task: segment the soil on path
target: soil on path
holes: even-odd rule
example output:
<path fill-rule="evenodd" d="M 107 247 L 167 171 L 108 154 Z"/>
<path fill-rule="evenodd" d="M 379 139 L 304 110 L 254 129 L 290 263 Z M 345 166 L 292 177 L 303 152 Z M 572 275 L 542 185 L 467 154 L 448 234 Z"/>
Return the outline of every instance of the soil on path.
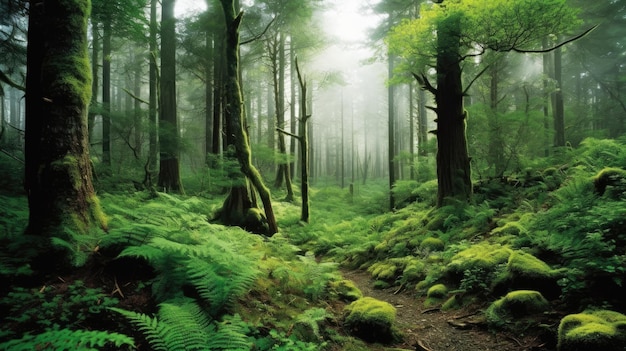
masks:
<path fill-rule="evenodd" d="M 424 297 L 418 297 L 414 291 L 398 291 L 398 286 L 387 289 L 373 289 L 373 282 L 369 273 L 357 270 L 341 272 L 345 278 L 353 281 L 363 294 L 389 303 L 396 307 L 397 313 L 396 324 L 405 337 L 401 343 L 389 346 L 393 348 L 422 351 L 545 351 L 552 350 L 536 335 L 513 335 L 501 332 L 496 333 L 488 330 L 482 315 L 482 309 L 486 306 L 469 306 L 461 310 L 443 311 L 437 308 L 426 308 L 423 303 Z M 380 345 L 372 345 L 372 350 L 381 350 Z"/>

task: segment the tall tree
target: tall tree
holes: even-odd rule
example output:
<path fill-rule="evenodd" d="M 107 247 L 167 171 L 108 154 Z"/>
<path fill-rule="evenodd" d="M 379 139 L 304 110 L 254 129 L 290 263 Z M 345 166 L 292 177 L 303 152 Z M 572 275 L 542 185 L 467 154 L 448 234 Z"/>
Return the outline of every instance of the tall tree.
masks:
<path fill-rule="evenodd" d="M 160 106 L 159 130 L 160 162 L 158 185 L 160 189 L 173 192 L 182 192 L 183 190 L 180 179 L 179 158 L 179 139 L 176 93 L 176 35 L 175 31 L 176 21 L 174 14 L 174 10 L 175 0 L 162 0 L 162 7 L 161 36 L 161 69 L 160 92 L 161 101 Z"/>
<path fill-rule="evenodd" d="M 236 15 L 233 0 L 221 0 L 226 26 L 226 32 L 224 56 L 225 64 L 225 112 L 227 143 L 233 148 L 239 162 L 246 185 L 232 188 L 231 192 L 225 202 L 221 212 L 222 219 L 226 216 L 237 223 L 232 223 L 260 231 L 264 228 L 265 234 L 272 235 L 278 231 L 277 225 L 272 205 L 270 191 L 265 185 L 258 170 L 252 164 L 249 140 L 245 126 L 245 119 L 243 115 L 241 89 L 239 81 L 239 29 L 243 15 L 243 11 Z M 264 206 L 265 213 L 266 229 L 258 209 L 254 206 L 253 195 L 251 187 L 247 186 L 249 180 L 258 193 Z"/>
<path fill-rule="evenodd" d="M 45 0 L 31 1 L 29 18 L 26 110 L 26 163 L 25 186 L 28 195 L 30 212 L 28 232 L 44 236 L 57 235 L 71 231 L 82 234 L 94 228 L 106 228 L 106 223 L 92 184 L 92 173 L 89 153 L 87 119 L 87 109 L 91 96 L 91 75 L 87 47 L 87 24 L 90 8 L 89 0 Z"/>
<path fill-rule="evenodd" d="M 496 0 L 488 2 L 473 0 L 440 1 L 436 4 L 422 6 L 419 19 L 404 23 L 396 27 L 389 39 L 390 49 L 404 58 L 407 71 L 412 71 L 422 86 L 435 96 L 437 119 L 437 155 L 438 205 L 442 206 L 447 199 L 470 200 L 472 192 L 471 174 L 465 129 L 467 114 L 463 105 L 463 98 L 468 88 L 463 86 L 461 78 L 461 64 L 466 58 L 479 56 L 488 50 L 500 52 L 542 52 L 534 48 L 545 35 L 560 34 L 577 24 L 576 11 L 566 5 L 565 0 Z M 425 69 L 430 66 L 436 67 L 436 85 L 432 84 Z M 436 33 L 436 37 L 432 39 L 432 33 Z"/>

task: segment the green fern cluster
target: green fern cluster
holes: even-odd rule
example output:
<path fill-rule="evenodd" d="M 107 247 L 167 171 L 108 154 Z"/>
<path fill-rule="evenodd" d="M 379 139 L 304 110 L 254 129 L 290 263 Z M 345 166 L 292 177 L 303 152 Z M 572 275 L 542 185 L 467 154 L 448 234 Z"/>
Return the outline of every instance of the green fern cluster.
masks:
<path fill-rule="evenodd" d="M 159 304 L 158 316 L 152 317 L 139 313 L 116 308 L 111 308 L 131 321 L 145 336 L 153 350 L 166 351 L 193 350 L 197 351 L 206 350 L 250 350 L 252 344 L 246 335 L 249 327 L 236 315 L 219 322 L 211 317 L 203 308 L 190 298 L 184 298 Z"/>
<path fill-rule="evenodd" d="M 117 350 L 130 350 L 135 348 L 134 340 L 130 337 L 123 334 L 101 331 L 59 329 L 47 331 L 36 335 L 25 334 L 22 338 L 8 341 L 0 344 L 0 350 L 15 351 L 49 350 L 60 351 L 95 351 L 106 347 L 115 346 Z"/>

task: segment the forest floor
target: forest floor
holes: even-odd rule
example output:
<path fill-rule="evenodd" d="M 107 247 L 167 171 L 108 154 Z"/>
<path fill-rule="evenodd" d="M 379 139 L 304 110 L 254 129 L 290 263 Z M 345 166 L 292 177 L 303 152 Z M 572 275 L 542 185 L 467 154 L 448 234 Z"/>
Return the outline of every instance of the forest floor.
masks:
<path fill-rule="evenodd" d="M 424 307 L 424 298 L 417 297 L 414 292 L 406 290 L 398 290 L 398 286 L 385 289 L 374 289 L 370 273 L 360 270 L 348 271 L 343 269 L 342 273 L 345 278 L 353 281 L 363 294 L 389 303 L 396 307 L 397 313 L 396 324 L 404 336 L 403 341 L 391 346 L 401 349 L 423 351 L 545 351 L 552 350 L 541 339 L 540 335 L 513 335 L 506 333 L 489 331 L 482 315 L 482 309 L 487 306 L 471 305 L 459 310 L 447 311 L 442 311 L 438 308 Z M 389 350 L 376 345 L 372 345 L 372 350 Z"/>

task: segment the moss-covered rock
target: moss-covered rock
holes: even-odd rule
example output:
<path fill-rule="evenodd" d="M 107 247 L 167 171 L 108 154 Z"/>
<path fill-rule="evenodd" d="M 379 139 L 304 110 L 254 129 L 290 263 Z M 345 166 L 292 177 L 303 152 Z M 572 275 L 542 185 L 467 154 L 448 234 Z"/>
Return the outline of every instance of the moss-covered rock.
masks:
<path fill-rule="evenodd" d="M 595 191 L 600 195 L 604 195 L 607 190 L 611 190 L 607 194 L 612 198 L 618 198 L 626 192 L 626 170 L 618 168 L 610 167 L 602 170 L 594 177 L 593 182 L 595 187 Z"/>
<path fill-rule="evenodd" d="M 359 299 L 363 297 L 361 290 L 350 280 L 340 280 L 338 281 L 334 281 L 330 283 L 330 287 L 332 291 L 336 294 L 338 298 L 344 301 L 354 301 Z"/>
<path fill-rule="evenodd" d="M 396 318 L 396 309 L 389 303 L 370 297 L 364 297 L 353 302 L 349 305 L 345 307 L 346 316 L 344 321 L 344 325 L 351 334 L 369 342 L 377 342 L 388 343 L 394 339 L 395 332 L 392 328 Z"/>
<path fill-rule="evenodd" d="M 444 241 L 438 238 L 432 237 L 427 237 L 429 238 L 425 238 L 420 244 L 419 247 L 421 250 L 436 251 L 443 251 L 445 247 L 445 245 Z"/>
<path fill-rule="evenodd" d="M 386 280 L 393 280 L 395 277 L 398 270 L 398 266 L 394 262 L 388 261 L 381 261 L 373 264 L 368 268 L 368 272 L 370 272 L 373 278 L 377 279 Z"/>
<path fill-rule="evenodd" d="M 427 297 L 424 302 L 424 307 L 430 307 L 441 303 L 448 294 L 448 288 L 443 284 L 436 284 L 429 288 L 427 292 Z"/>
<path fill-rule="evenodd" d="M 517 290 L 509 293 L 491 304 L 485 312 L 485 316 L 489 324 L 493 327 L 503 328 L 513 330 L 518 330 L 523 329 L 528 326 L 526 318 L 536 314 L 548 311 L 550 308 L 549 302 L 544 298 L 540 292 L 531 290 Z"/>
<path fill-rule="evenodd" d="M 605 310 L 598 310 L 584 313 L 568 315 L 561 320 L 558 331 L 558 343 L 557 347 L 558 351 L 589 351 L 593 350 L 612 351 L 622 351 L 626 349 L 626 315 L 617 312 Z"/>
<path fill-rule="evenodd" d="M 496 284 L 497 286 L 493 291 L 505 291 L 525 289 L 526 290 L 535 290 L 539 291 L 546 297 L 550 299 L 557 298 L 561 292 L 560 288 L 557 283 L 558 280 L 561 276 L 560 271 L 551 268 L 547 263 L 528 253 L 518 250 L 512 251 L 507 262 L 505 273 Z"/>
<path fill-rule="evenodd" d="M 513 251 L 509 248 L 505 246 L 482 243 L 473 246 L 458 253 L 453 257 L 447 267 L 449 271 L 462 273 L 467 270 L 477 269 L 483 269 L 489 271 L 495 270 L 496 266 L 506 263 Z"/>
<path fill-rule="evenodd" d="M 463 302 L 462 298 L 458 295 L 454 295 L 449 298 L 442 304 L 441 309 L 442 311 L 446 311 L 458 309 L 462 307 L 463 306 Z"/>

